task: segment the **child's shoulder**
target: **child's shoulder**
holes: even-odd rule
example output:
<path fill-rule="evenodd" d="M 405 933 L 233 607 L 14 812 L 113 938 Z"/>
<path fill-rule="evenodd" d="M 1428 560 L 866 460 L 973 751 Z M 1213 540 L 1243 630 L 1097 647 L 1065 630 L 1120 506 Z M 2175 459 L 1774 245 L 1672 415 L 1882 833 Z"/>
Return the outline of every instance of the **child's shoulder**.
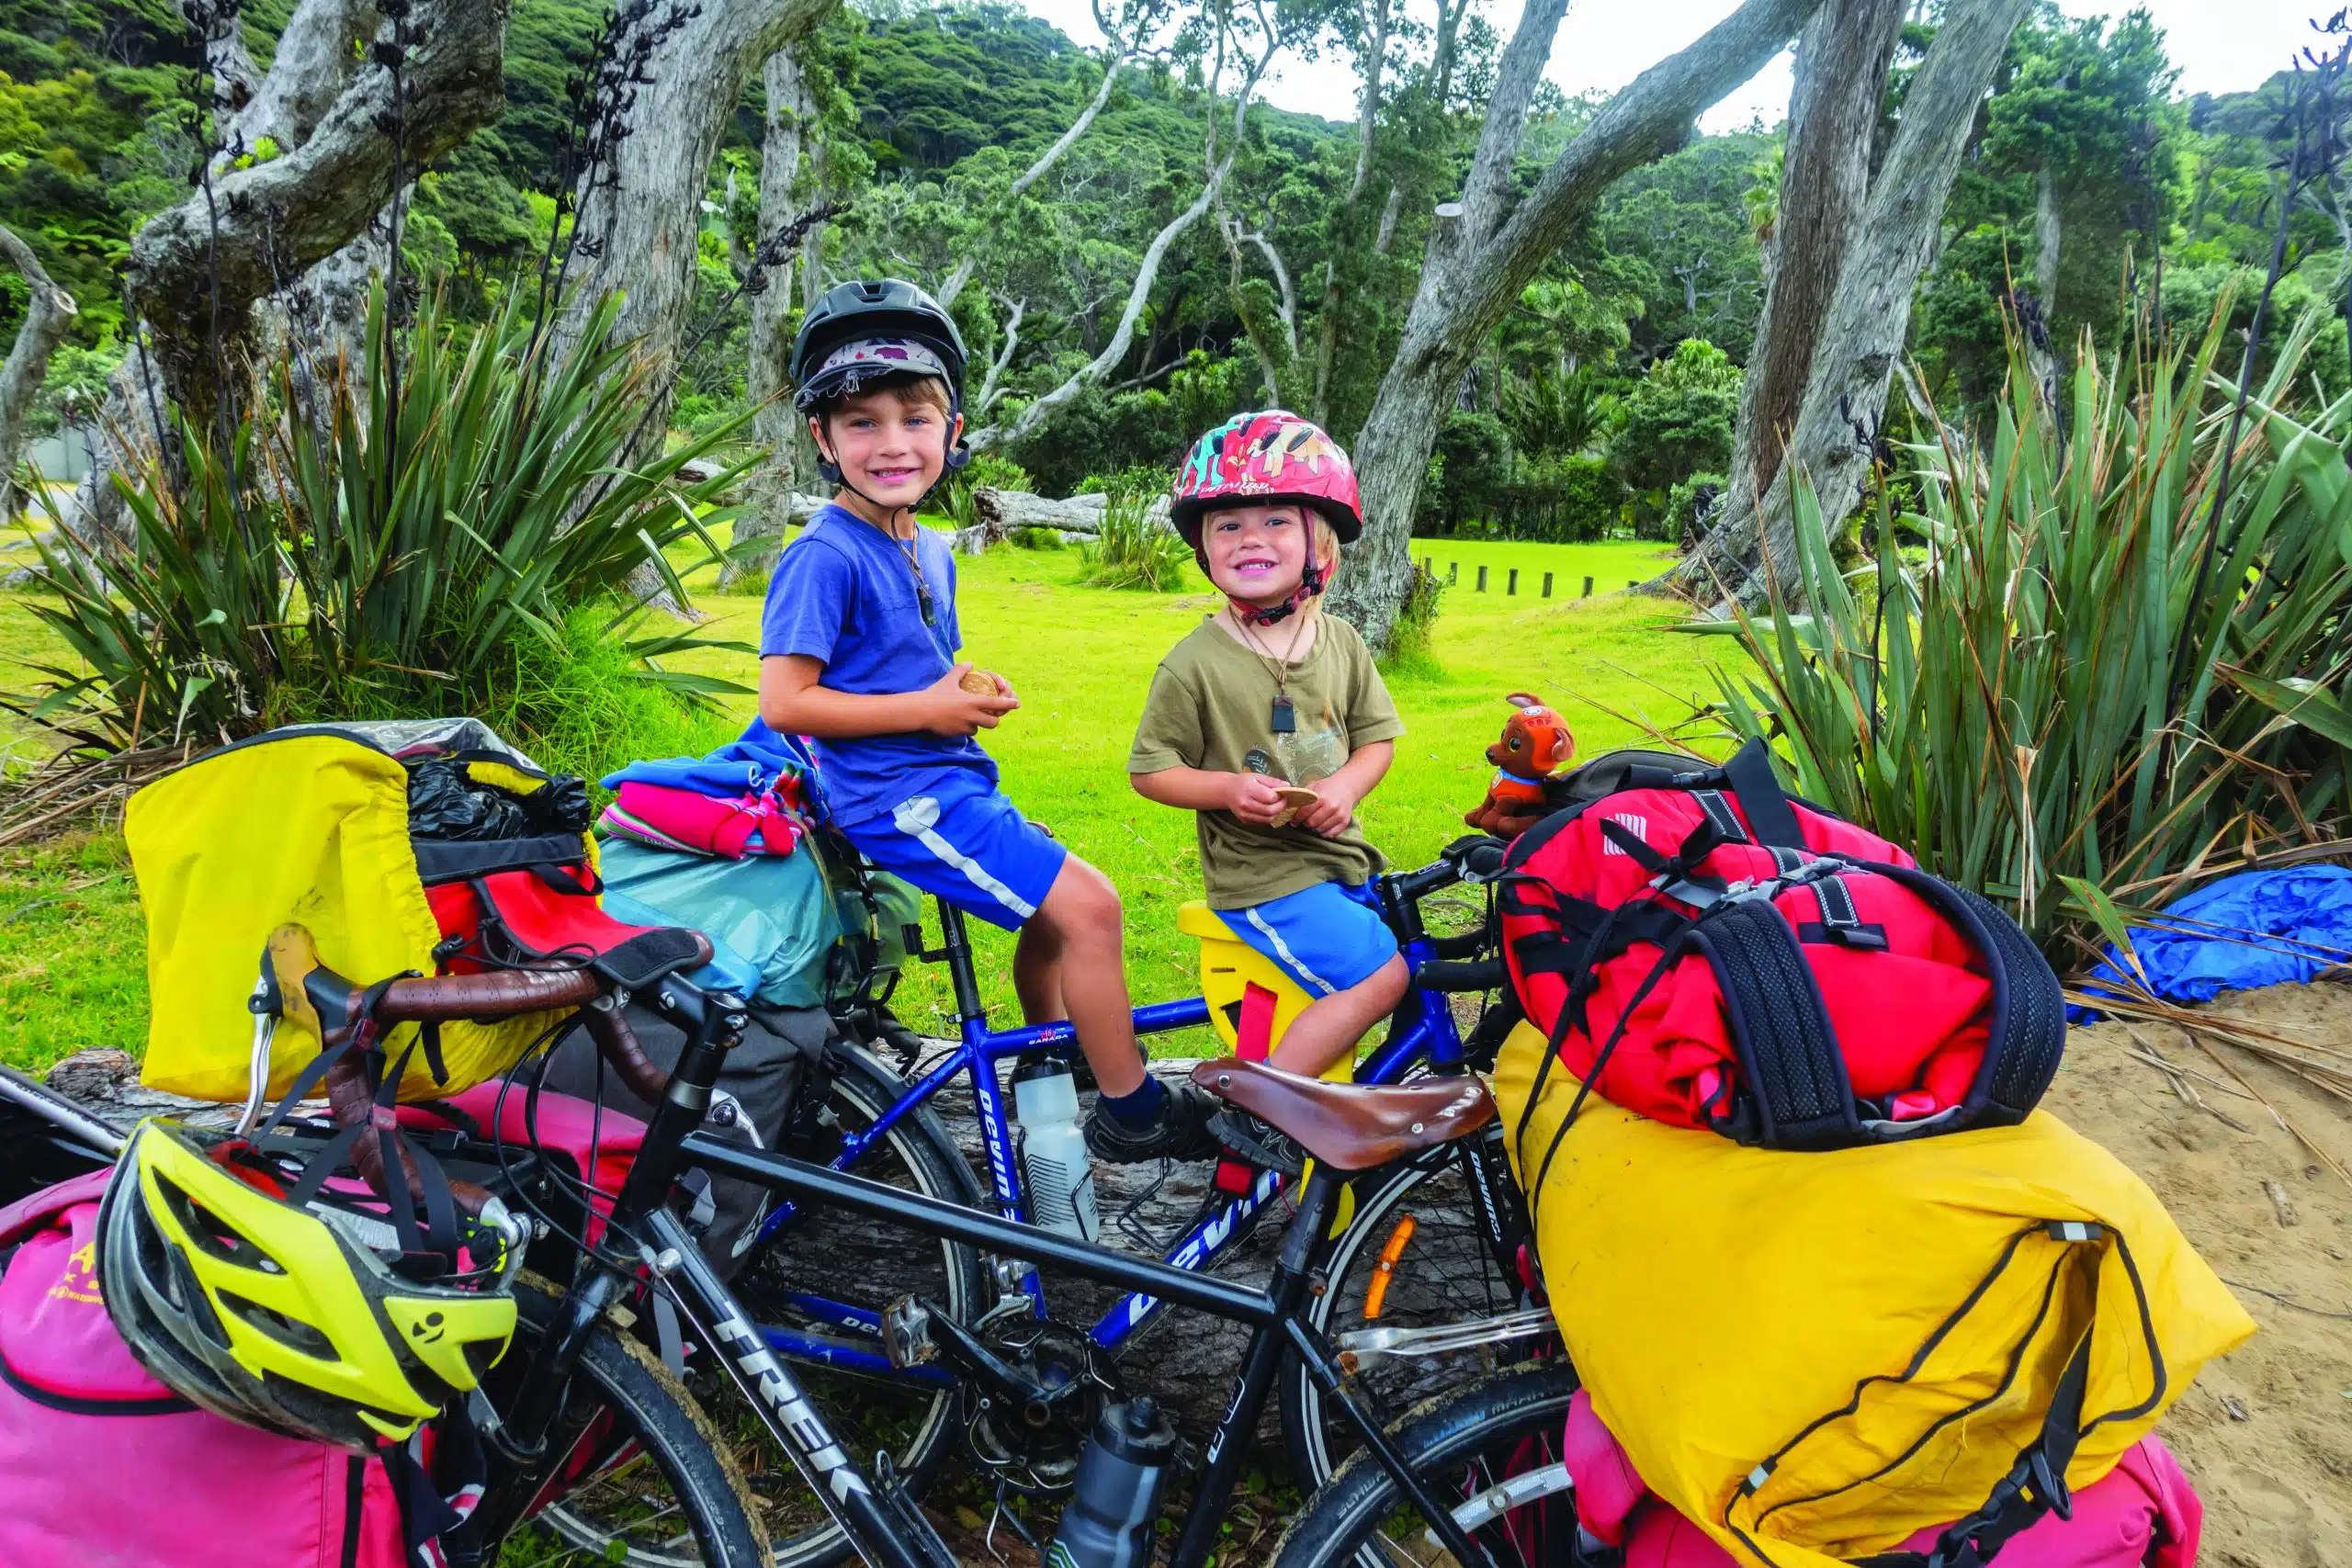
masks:
<path fill-rule="evenodd" d="M 1218 624 L 1216 615 L 1212 615 L 1202 619 L 1170 648 L 1159 662 L 1162 668 L 1187 673 L 1195 671 L 1226 657 L 1229 647 L 1239 647 Z"/>

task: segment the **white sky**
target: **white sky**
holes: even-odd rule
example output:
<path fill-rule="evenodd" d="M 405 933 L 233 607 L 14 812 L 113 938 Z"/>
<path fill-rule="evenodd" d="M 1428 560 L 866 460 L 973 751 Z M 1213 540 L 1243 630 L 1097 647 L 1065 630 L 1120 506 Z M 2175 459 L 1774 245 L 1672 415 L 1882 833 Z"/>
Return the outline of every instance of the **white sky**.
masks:
<path fill-rule="evenodd" d="M 2312 40 L 2307 18 L 2327 9 L 2327 0 L 2143 0 L 2167 37 L 2167 53 L 2180 73 L 2177 90 L 2182 94 L 2247 90 L 2289 63 L 2293 52 Z M 1651 64 L 1683 47 L 1736 8 L 1736 0 L 1573 0 L 1557 36 L 1547 74 L 1567 93 L 1621 87 Z M 1346 121 L 1353 117 L 1354 78 L 1344 60 L 1281 59 L 1263 97 L 1278 107 Z M 1790 88 L 1789 58 L 1784 54 L 1702 118 L 1709 132 L 1741 129 L 1756 118 L 1773 125 L 1785 114 Z M 1052 22 L 1080 45 L 1098 46 L 1102 39 L 1086 0 L 1019 0 L 1032 14 Z M 1521 9 L 1520 0 L 1479 0 L 1480 13 L 1507 38 Z M 2130 7 L 2114 0 L 2059 0 L 2067 16 L 2118 15 Z M 1409 11 L 1433 19 L 1432 6 L 1407 0 Z"/>

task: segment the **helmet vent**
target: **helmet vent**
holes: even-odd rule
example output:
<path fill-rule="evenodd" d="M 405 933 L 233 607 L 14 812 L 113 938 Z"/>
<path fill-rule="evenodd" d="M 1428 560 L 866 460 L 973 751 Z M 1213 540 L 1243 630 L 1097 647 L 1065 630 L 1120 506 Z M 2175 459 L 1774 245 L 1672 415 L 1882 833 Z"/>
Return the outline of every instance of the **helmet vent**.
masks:
<path fill-rule="evenodd" d="M 219 1293 L 221 1305 L 247 1324 L 297 1352 L 318 1359 L 333 1361 L 342 1359 L 331 1340 L 313 1327 L 224 1289 Z"/>

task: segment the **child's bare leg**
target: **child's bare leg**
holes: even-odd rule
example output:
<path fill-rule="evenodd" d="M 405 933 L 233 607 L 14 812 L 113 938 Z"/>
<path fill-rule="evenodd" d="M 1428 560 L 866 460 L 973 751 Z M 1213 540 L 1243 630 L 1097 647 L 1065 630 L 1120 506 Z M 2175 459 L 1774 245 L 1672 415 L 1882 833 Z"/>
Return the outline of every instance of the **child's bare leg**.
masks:
<path fill-rule="evenodd" d="M 1020 953 L 1030 949 L 1031 931 L 1045 928 L 1035 940 L 1052 942 L 1053 961 L 1035 973 L 1036 997 L 1053 998 L 1057 1016 L 1068 1016 L 1103 1096 L 1128 1096 L 1142 1087 L 1144 1075 L 1133 1027 L 1132 1008 L 1124 973 L 1122 914 L 1117 893 L 1102 873 L 1073 855 L 1067 858 L 1035 917 L 1026 925 L 1016 955 L 1016 983 L 1026 1012 L 1034 993 L 1021 979 Z"/>
<path fill-rule="evenodd" d="M 1025 1022 L 1032 1025 L 1062 1020 L 1069 1016 L 1063 996 L 1060 972 L 1062 947 L 1057 930 L 1043 919 L 1042 913 L 1023 925 L 1017 939 L 1012 965 L 1014 985 Z"/>
<path fill-rule="evenodd" d="M 1409 968 L 1400 953 L 1357 985 L 1316 999 L 1293 1021 L 1269 1058 L 1269 1064 L 1284 1071 L 1317 1077 L 1347 1055 L 1366 1032 L 1395 1010 L 1404 997 L 1409 982 Z"/>

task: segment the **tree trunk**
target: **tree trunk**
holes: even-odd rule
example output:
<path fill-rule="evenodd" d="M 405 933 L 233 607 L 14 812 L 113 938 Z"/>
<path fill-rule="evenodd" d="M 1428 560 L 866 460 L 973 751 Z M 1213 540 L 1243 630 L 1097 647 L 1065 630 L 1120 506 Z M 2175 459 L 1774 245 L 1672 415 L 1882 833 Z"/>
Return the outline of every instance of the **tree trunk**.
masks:
<path fill-rule="evenodd" d="M 663 405 L 647 423 L 647 442 L 662 440 L 671 371 L 694 308 L 701 202 L 717 147 L 753 72 L 792 42 L 815 31 L 832 15 L 840 0 L 705 0 L 700 6 L 650 6 L 628 21 L 619 43 L 621 59 L 633 49 L 648 49 L 642 80 L 618 110 L 622 134 L 607 164 L 582 172 L 575 194 L 582 255 L 587 262 L 553 334 L 553 357 L 559 362 L 573 347 L 604 294 L 619 289 L 626 299 L 611 330 L 614 342 L 634 343 L 641 360 L 655 369 L 654 394 Z"/>
<path fill-rule="evenodd" d="M 1751 496 L 1768 487 L 1781 460 L 1782 444 L 1796 422 L 1820 330 L 1839 277 L 1854 226 L 1867 196 L 1872 137 L 1903 12 L 1903 0 L 1828 0 L 1808 24 L 1797 49 L 1788 141 L 1772 236 L 1773 267 L 1744 379 L 1728 491 Z"/>
<path fill-rule="evenodd" d="M 1464 372 L 1525 287 L 1616 178 L 1686 142 L 1697 115 L 1759 70 L 1803 24 L 1815 0 L 1750 0 L 1682 51 L 1645 72 L 1619 94 L 1540 177 L 1530 195 L 1505 216 L 1504 202 L 1532 97 L 1564 10 L 1566 0 L 1531 0 L 1502 60 L 1484 135 L 1461 203 L 1445 203 L 1461 216 L 1433 225 L 1421 279 L 1396 352 L 1355 447 L 1356 467 L 1368 513 L 1366 536 L 1346 558 L 1331 601 L 1377 649 L 1385 649 L 1409 578 L 1409 532 L 1440 414 Z"/>
<path fill-rule="evenodd" d="M 0 517 L 14 518 L 22 507 L 15 477 L 22 452 L 26 414 L 45 377 L 51 356 L 70 330 L 78 309 L 72 296 L 54 284 L 29 246 L 11 230 L 0 226 L 0 251 L 23 276 L 28 286 L 27 311 L 4 366 L 0 366 Z"/>
<path fill-rule="evenodd" d="M 795 480 L 799 417 L 789 398 L 788 363 L 793 338 L 784 329 L 797 307 L 792 261 L 769 273 L 766 288 L 752 296 L 746 389 L 754 408 L 752 434 L 761 455 L 749 479 L 749 508 L 735 525 L 734 543 L 738 549 L 752 540 L 775 540 L 776 547 L 748 556 L 732 552 L 717 587 L 723 593 L 744 584 L 763 587 L 780 548 Z M 816 110 L 797 51 L 789 45 L 772 53 L 764 65 L 765 127 L 760 176 L 760 231 L 773 235 L 808 207 L 801 187 L 806 151 L 815 130 Z"/>
<path fill-rule="evenodd" d="M 1841 524 L 1859 502 L 1870 475 L 1888 387 L 1903 346 L 1916 283 L 1935 242 L 1945 203 L 1974 113 L 2028 0 L 1962 0 L 1952 6 L 1905 98 L 1901 128 L 1861 214 L 1824 325 L 1788 455 L 1806 474 L 1826 519 Z M 1794 604 L 1804 592 L 1795 574 L 1792 487 L 1784 461 L 1782 475 L 1761 493 L 1728 497 L 1724 518 L 1677 569 L 1661 581 L 1724 612 L 1734 595 L 1748 604 L 1763 602 L 1776 579 Z"/>
<path fill-rule="evenodd" d="M 2035 230 L 2034 286 L 2041 302 L 2045 317 L 2054 321 L 2056 312 L 2062 225 L 2052 171 L 2046 164 L 2039 171 Z"/>
<path fill-rule="evenodd" d="M 401 101 L 395 103 L 394 71 L 376 59 L 350 63 L 360 36 L 340 31 L 376 13 L 344 0 L 307 0 L 287 26 L 298 47 L 279 56 L 232 128 L 258 126 L 266 104 L 289 137 L 308 126 L 308 136 L 290 145 L 273 130 L 279 154 L 241 169 L 219 169 L 187 200 L 148 220 L 133 240 L 124 281 L 132 307 L 145 319 L 152 352 L 170 397 L 200 424 L 239 417 L 251 385 L 261 328 L 254 307 L 357 238 L 391 198 L 402 174 L 443 156 L 503 110 L 503 67 L 509 0 L 415 0 L 406 24 L 415 38 L 400 68 Z M 397 116 L 403 131 L 403 167 L 395 167 L 386 127 Z"/>

